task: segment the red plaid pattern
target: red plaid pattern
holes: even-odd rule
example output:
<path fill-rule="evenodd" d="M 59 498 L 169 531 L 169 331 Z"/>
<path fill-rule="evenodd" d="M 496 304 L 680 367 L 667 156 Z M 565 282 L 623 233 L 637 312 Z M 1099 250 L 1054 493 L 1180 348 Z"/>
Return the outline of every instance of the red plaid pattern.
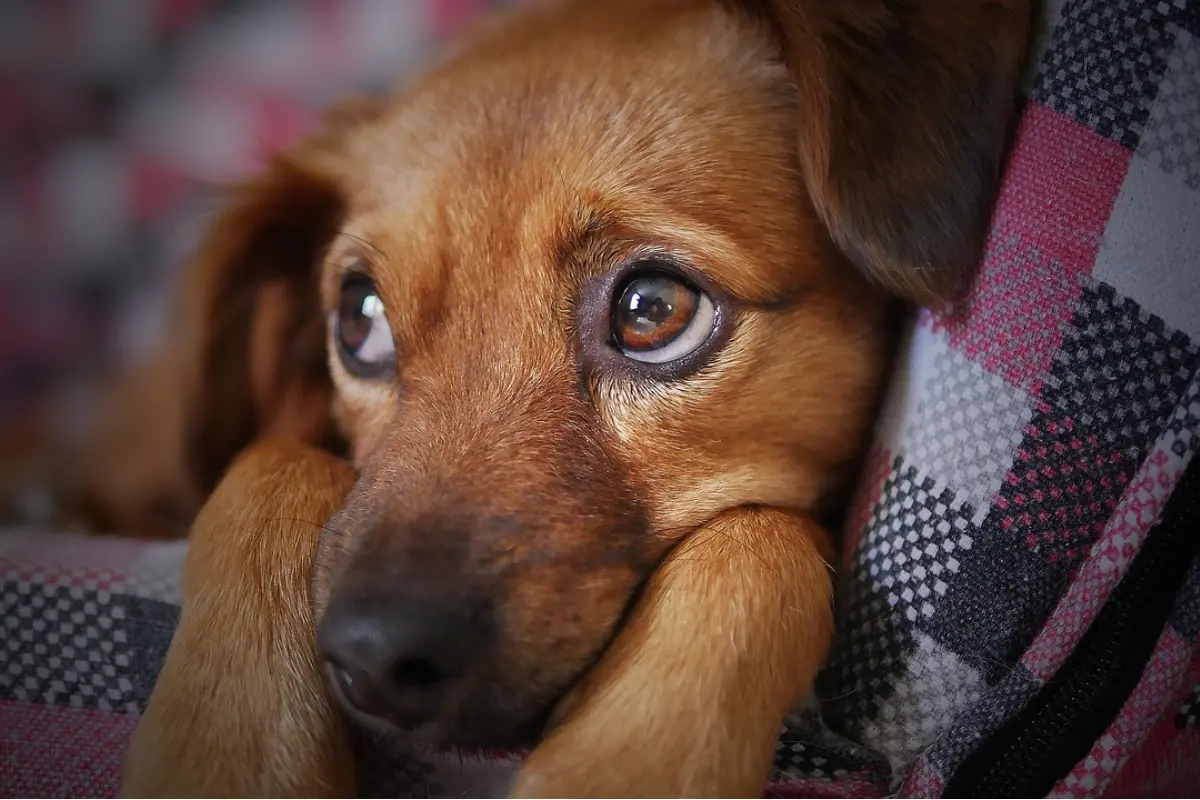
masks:
<path fill-rule="evenodd" d="M 1110 517 L 1106 529 L 1078 570 L 1074 579 L 1059 601 L 1055 610 L 1022 658 L 1022 663 L 1038 680 L 1049 680 L 1069 655 L 1071 649 L 1099 613 L 1104 601 L 1116 586 L 1160 513 L 1166 500 L 1182 473 L 1177 463 L 1172 464 L 1166 451 L 1157 448 L 1143 463 L 1137 476 Z"/>
<path fill-rule="evenodd" d="M 1059 344 L 1082 278 L 1089 274 L 1104 227 L 1131 156 L 1128 151 L 1048 109 L 1035 105 L 1026 110 L 1011 156 L 1011 165 L 997 202 L 990 246 L 973 294 L 964 307 L 939 317 L 937 324 L 949 330 L 949 344 L 988 371 L 1035 395 Z M 1014 246 L 1022 257 L 1012 258 Z"/>
<path fill-rule="evenodd" d="M 871 794 L 938 795 L 980 741 L 1018 714 L 1067 661 L 1146 541 L 1159 534 L 1161 513 L 1195 454 L 1200 414 L 1199 182 L 1200 113 L 1193 96 L 1199 15 L 1196 3 L 1068 0 L 1047 10 L 1054 15 L 993 216 L 988 246 L 972 294 L 959 306 L 923 314 L 916 322 L 879 425 L 877 443 L 849 517 L 837 643 L 819 685 L 824 717 L 794 724 L 787 736 L 800 741 L 826 741 L 836 732 L 838 760 L 846 768 L 883 758 Z M 1089 757 L 1054 790 L 1060 794 L 1103 794 L 1122 771 L 1125 791 L 1139 791 L 1133 775 L 1157 782 L 1157 772 L 1130 762 L 1176 752 L 1176 741 L 1194 743 L 1195 716 L 1174 713 L 1187 682 L 1179 670 L 1195 656 L 1200 573 L 1193 567 L 1142 681 Z M 1200 750 L 1189 767 L 1172 755 L 1168 786 L 1200 786 Z M 783 775 L 805 781 L 810 764 L 780 755 Z M 883 452 L 892 462 L 882 481 L 872 465 Z M 852 753 L 844 740 L 868 747 L 870 754 Z"/>
<path fill-rule="evenodd" d="M 1116 798 L 1136 796 L 1151 797 L 1188 797 L 1196 794 L 1195 756 L 1200 750 L 1200 727 L 1179 728 L 1170 717 L 1161 719 L 1151 733 L 1143 740 L 1139 749 L 1126 760 L 1119 774 L 1113 779 L 1104 793 L 1093 795 Z"/>
<path fill-rule="evenodd" d="M 1168 629 L 1152 659 L 1147 665 L 1142 679 L 1117 718 L 1095 744 L 1091 751 L 1052 791 L 1055 797 L 1094 797 L 1098 791 L 1108 787 L 1149 735 L 1156 721 L 1164 716 L 1172 716 L 1179 704 L 1179 699 L 1188 689 L 1200 673 L 1200 664 L 1190 643 Z M 1198 787 L 1193 783 L 1188 792 L 1194 792 Z"/>
<path fill-rule="evenodd" d="M 91 709 L 0 700 L 0 743 L 3 747 L 0 775 L 4 794 L 10 797 L 73 797 L 116 796 L 120 783 L 123 752 L 136 726 L 137 716 Z"/>

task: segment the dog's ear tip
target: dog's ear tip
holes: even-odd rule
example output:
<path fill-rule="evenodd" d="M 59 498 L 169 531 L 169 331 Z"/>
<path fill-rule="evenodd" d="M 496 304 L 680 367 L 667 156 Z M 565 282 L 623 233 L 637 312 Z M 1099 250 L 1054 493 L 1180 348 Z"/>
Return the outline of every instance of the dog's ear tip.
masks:
<path fill-rule="evenodd" d="M 849 208 L 842 206 L 818 207 L 835 245 L 859 271 L 879 287 L 900 298 L 920 305 L 936 306 L 959 299 L 970 290 L 985 248 L 991 208 L 978 205 L 972 209 L 966 197 L 961 205 L 921 202 L 930 198 L 890 197 L 887 185 L 872 194 L 874 200 Z"/>
<path fill-rule="evenodd" d="M 973 271 L 968 270 L 945 268 L 939 270 L 931 265 L 925 266 L 915 265 L 906 272 L 898 272 L 903 278 L 891 279 L 889 287 L 892 293 L 921 307 L 936 308 L 942 307 L 960 300 L 968 293 L 972 283 Z"/>
<path fill-rule="evenodd" d="M 970 290 L 975 272 L 973 268 L 963 266 L 964 263 L 973 264 L 969 256 L 964 256 L 964 261 L 957 263 L 942 262 L 938 263 L 928 259 L 903 262 L 889 261 L 884 267 L 875 262 L 857 262 L 858 268 L 876 284 L 891 294 L 922 307 L 938 308 L 961 300 Z"/>

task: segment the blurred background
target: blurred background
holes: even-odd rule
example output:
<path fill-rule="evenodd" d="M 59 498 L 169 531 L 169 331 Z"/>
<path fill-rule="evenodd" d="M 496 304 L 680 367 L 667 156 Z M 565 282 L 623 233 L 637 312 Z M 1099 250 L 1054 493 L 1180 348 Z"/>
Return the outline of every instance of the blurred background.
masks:
<path fill-rule="evenodd" d="M 259 168 L 265 156 L 308 130 L 322 107 L 345 91 L 382 89 L 422 65 L 444 39 L 497 0 L 0 0 L 0 422 L 9 425 L 37 408 L 40 396 L 63 379 L 103 370 L 145 352 L 159 332 L 171 288 L 215 204 L 216 189 Z"/>

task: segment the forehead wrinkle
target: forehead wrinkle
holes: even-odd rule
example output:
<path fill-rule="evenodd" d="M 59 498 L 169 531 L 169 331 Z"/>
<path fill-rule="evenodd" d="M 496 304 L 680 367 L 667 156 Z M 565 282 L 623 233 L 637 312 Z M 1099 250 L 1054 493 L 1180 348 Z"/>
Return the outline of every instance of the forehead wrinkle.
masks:
<path fill-rule="evenodd" d="M 522 246 L 527 252 L 539 252 L 555 271 L 563 275 L 572 292 L 601 265 L 609 265 L 619 257 L 617 221 L 612 211 L 596 198 L 595 193 L 584 193 L 564 182 L 539 196 L 537 213 L 527 213 L 522 218 L 521 236 Z"/>

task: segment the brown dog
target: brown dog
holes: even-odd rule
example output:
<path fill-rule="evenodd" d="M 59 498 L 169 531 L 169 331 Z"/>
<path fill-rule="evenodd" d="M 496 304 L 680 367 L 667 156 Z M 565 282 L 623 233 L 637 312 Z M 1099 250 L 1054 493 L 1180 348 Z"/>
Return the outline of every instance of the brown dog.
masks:
<path fill-rule="evenodd" d="M 654 574 L 640 602 L 597 667 L 581 680 L 557 711 L 559 721 L 526 762 L 514 790 L 518 796 L 740 796 L 752 794 L 764 783 L 782 714 L 805 688 L 799 685 L 823 655 L 830 632 L 829 571 L 817 548 L 824 533 L 803 516 L 760 508 L 719 516 L 687 539 Z M 184 579 L 184 612 L 150 703 L 134 735 L 122 784 L 124 796 L 265 797 L 352 796 L 355 786 L 345 727 L 321 676 L 307 597 L 309 572 L 323 520 L 337 509 L 355 476 L 349 466 L 321 452 L 284 439 L 257 442 L 235 462 L 195 523 Z M 719 640 L 697 670 L 697 635 Z M 599 768 L 603 764 L 623 764 L 625 769 Z"/>
<path fill-rule="evenodd" d="M 179 387 L 186 406 L 181 462 L 200 497 L 218 487 L 193 527 L 183 617 L 165 668 L 129 754 L 126 793 L 300 795 L 351 791 L 345 739 L 333 701 L 364 724 L 400 726 L 429 745 L 518 746 L 540 739 L 513 791 L 530 795 L 755 795 L 762 790 L 782 716 L 808 690 L 831 637 L 829 542 L 814 517 L 842 487 L 859 453 L 888 363 L 891 302 L 879 286 L 921 303 L 950 295 L 979 255 L 1024 50 L 1029 8 L 1023 0 L 857 0 L 735 3 L 710 0 L 554 0 L 490 23 L 421 80 L 383 103 L 357 102 L 336 110 L 321 133 L 277 158 L 263 177 L 245 187 L 215 224 L 182 296 Z M 346 449 L 351 469 L 290 440 Z"/>

